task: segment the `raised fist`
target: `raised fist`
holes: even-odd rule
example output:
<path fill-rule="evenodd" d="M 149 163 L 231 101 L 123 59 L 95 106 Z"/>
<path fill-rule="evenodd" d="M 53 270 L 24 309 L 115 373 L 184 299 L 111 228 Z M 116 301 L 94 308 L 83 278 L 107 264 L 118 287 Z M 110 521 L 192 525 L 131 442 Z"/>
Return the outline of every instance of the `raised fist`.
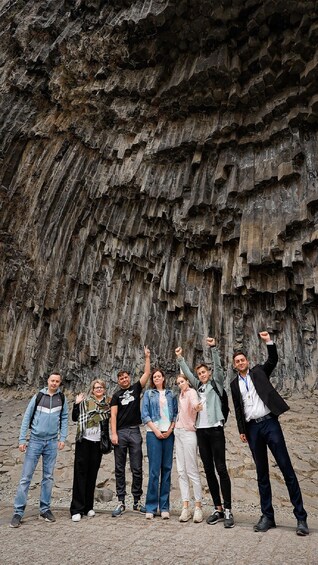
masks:
<path fill-rule="evenodd" d="M 182 355 L 183 350 L 182 349 L 181 347 L 177 347 L 175 350 L 176 357 L 181 357 Z"/>
<path fill-rule="evenodd" d="M 259 332 L 259 335 L 264 342 L 265 340 L 265 343 L 271 340 L 270 335 L 267 331 L 261 331 L 263 332 Z"/>

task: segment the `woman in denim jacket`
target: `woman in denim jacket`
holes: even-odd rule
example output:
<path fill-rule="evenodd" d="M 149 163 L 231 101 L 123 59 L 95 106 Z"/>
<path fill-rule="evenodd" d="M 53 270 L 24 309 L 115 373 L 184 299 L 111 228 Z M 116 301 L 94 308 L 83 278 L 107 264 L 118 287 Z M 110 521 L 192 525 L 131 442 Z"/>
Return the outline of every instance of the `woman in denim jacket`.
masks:
<path fill-rule="evenodd" d="M 149 467 L 149 477 L 146 500 L 146 519 L 152 519 L 159 508 L 162 519 L 169 519 L 169 504 L 171 477 L 171 472 L 173 460 L 174 434 L 173 432 L 178 409 L 177 406 L 177 399 L 171 390 L 165 388 L 165 375 L 161 369 L 156 369 L 151 373 L 150 384 L 151 388 L 146 391 L 143 400 L 141 415 L 143 423 L 147 426 L 146 442 Z"/>

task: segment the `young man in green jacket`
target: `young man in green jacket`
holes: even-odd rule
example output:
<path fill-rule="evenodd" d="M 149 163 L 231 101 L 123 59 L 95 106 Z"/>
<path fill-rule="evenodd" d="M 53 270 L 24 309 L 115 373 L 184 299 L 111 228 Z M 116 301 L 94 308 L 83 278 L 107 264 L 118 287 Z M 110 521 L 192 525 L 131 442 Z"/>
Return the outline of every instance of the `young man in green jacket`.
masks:
<path fill-rule="evenodd" d="M 220 360 L 219 354 L 215 346 L 215 339 L 208 337 L 206 343 L 211 348 L 213 369 L 212 373 L 206 364 L 202 363 L 195 368 L 196 376 L 193 375 L 182 356 L 182 348 L 178 347 L 175 351 L 178 363 L 182 371 L 197 391 L 200 399 L 198 410 L 198 418 L 196 423 L 199 452 L 203 463 L 208 484 L 215 508 L 212 514 L 207 519 L 207 523 L 213 525 L 223 520 L 225 529 L 234 527 L 234 520 L 231 510 L 231 484 L 226 465 L 224 425 L 225 418 L 222 412 L 221 398 L 223 393 L 224 375 Z M 212 377 L 218 389 L 220 396 L 216 392 L 211 383 Z M 216 476 L 215 468 L 219 476 L 220 485 Z M 220 489 L 223 497 L 223 506 L 221 500 Z"/>

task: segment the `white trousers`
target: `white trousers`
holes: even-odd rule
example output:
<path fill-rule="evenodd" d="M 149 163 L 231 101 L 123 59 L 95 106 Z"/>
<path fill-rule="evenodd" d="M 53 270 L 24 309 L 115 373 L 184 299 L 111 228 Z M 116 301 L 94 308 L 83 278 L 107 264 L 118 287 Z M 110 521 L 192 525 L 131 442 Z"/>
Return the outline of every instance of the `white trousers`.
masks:
<path fill-rule="evenodd" d="M 200 477 L 198 468 L 197 453 L 197 441 L 196 432 L 175 428 L 174 432 L 175 436 L 176 456 L 177 469 L 182 501 L 190 501 L 190 481 L 192 482 L 195 501 L 200 503 L 202 499 L 202 490 Z"/>

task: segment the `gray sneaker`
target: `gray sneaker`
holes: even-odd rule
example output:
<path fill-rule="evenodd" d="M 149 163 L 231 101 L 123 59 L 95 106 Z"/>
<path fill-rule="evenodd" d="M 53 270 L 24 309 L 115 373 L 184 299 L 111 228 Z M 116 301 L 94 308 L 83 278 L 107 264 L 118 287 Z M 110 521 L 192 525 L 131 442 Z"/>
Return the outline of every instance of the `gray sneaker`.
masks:
<path fill-rule="evenodd" d="M 213 513 L 206 519 L 206 521 L 209 525 L 213 525 L 219 522 L 224 520 L 224 512 L 219 510 L 215 509 Z"/>
<path fill-rule="evenodd" d="M 133 505 L 133 511 L 138 512 L 145 514 L 146 512 L 146 507 L 143 505 L 142 505 L 140 501 L 135 501 Z"/>
<path fill-rule="evenodd" d="M 112 517 L 117 517 L 122 515 L 125 511 L 126 510 L 124 502 L 120 501 L 119 501 L 118 505 L 112 513 Z"/>
<path fill-rule="evenodd" d="M 56 520 L 51 510 L 47 510 L 46 512 L 40 514 L 39 518 L 41 518 L 45 520 L 46 522 L 50 522 L 52 523 L 56 521 Z"/>
<path fill-rule="evenodd" d="M 15 528 L 16 528 L 20 527 L 22 519 L 22 516 L 18 515 L 20 514 L 15 513 L 12 518 L 10 523 L 10 527 Z"/>
<path fill-rule="evenodd" d="M 234 527 L 234 519 L 230 509 L 225 509 L 224 512 L 224 527 L 226 528 L 230 528 Z"/>

